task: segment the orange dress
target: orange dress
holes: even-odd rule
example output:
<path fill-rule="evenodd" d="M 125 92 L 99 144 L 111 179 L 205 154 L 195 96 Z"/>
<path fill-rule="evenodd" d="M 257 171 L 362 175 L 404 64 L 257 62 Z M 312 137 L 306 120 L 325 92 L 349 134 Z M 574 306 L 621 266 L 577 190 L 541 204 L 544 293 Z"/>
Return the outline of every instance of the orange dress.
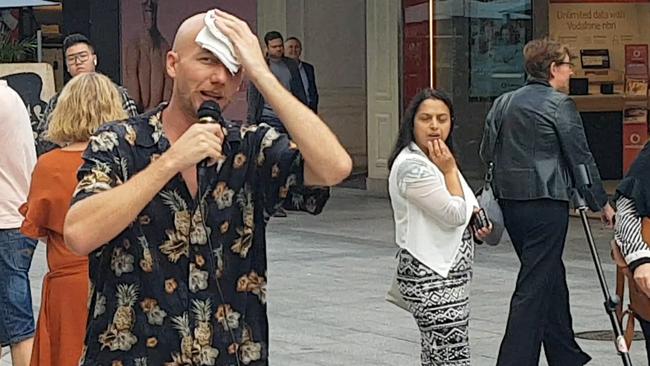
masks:
<path fill-rule="evenodd" d="M 40 156 L 33 173 L 29 195 L 26 203 L 21 206 L 20 211 L 25 218 L 21 228 L 23 234 L 32 238 L 46 238 L 47 248 L 47 259 L 49 271 L 45 276 L 43 282 L 40 312 L 37 325 L 31 362 L 31 366 L 54 366 L 77 365 L 82 352 L 86 330 L 88 286 L 88 258 L 74 255 L 66 246 L 63 240 L 63 225 L 77 181 L 76 173 L 82 162 L 81 151 L 65 151 L 57 149 Z"/>

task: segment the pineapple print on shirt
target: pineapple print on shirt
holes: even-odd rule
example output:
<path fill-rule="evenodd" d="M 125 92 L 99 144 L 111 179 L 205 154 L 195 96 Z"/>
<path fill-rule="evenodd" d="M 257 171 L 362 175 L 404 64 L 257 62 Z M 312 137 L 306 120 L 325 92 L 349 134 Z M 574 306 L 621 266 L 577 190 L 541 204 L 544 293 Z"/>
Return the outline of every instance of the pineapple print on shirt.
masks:
<path fill-rule="evenodd" d="M 98 337 L 103 349 L 105 347 L 112 351 L 120 350 L 123 351 L 129 351 L 134 344 L 139 340 L 132 332 L 133 327 L 135 323 L 135 312 L 133 307 L 137 299 L 138 293 L 136 286 L 131 285 L 122 284 L 118 285 L 116 294 L 118 306 L 113 317 L 113 320 L 108 329 Z"/>

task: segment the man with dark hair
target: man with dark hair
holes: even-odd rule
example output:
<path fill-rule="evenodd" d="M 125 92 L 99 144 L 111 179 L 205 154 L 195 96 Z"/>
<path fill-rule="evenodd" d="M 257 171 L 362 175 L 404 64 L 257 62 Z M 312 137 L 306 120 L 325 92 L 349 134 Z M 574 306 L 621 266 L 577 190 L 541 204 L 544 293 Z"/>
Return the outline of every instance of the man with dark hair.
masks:
<path fill-rule="evenodd" d="M 277 58 L 282 57 L 284 52 L 283 37 L 280 32 L 274 31 L 270 31 L 265 34 L 264 38 L 265 44 L 268 47 L 266 52 L 268 57 Z"/>
<path fill-rule="evenodd" d="M 98 62 L 94 47 L 85 35 L 77 33 L 67 35 L 63 42 L 63 50 L 68 73 L 73 77 L 80 74 L 90 72 L 96 72 L 96 67 Z M 39 123 L 35 128 L 36 140 L 36 151 L 39 156 L 58 147 L 58 145 L 48 140 L 46 135 L 49 122 L 50 116 L 55 107 L 58 100 L 59 95 L 57 92 L 50 100 L 44 110 Z M 134 116 L 138 114 L 136 105 L 123 87 L 118 86 L 123 102 L 123 107 L 129 116 Z"/>
<path fill-rule="evenodd" d="M 67 69 L 71 76 L 75 76 L 81 73 L 94 71 L 97 64 L 97 57 L 94 48 L 88 39 L 83 34 L 75 33 L 66 37 L 63 42 L 63 51 L 65 56 Z"/>
<path fill-rule="evenodd" d="M 284 43 L 282 35 L 276 31 L 269 31 L 264 37 L 267 63 L 271 71 L 284 87 L 288 90 L 305 105 L 308 105 L 307 100 L 307 96 L 305 91 L 297 62 L 284 56 Z M 278 116 L 270 105 L 265 100 L 253 83 L 249 83 L 248 90 L 248 114 L 247 119 L 249 123 L 253 124 L 266 123 L 282 132 L 286 132 L 283 125 Z"/>
<path fill-rule="evenodd" d="M 314 67 L 312 64 L 305 62 L 300 59 L 302 51 L 302 45 L 300 40 L 295 37 L 289 37 L 285 42 L 285 56 L 298 62 L 301 78 L 307 97 L 308 106 L 316 113 L 317 113 L 319 98 L 318 91 L 316 83 Z"/>

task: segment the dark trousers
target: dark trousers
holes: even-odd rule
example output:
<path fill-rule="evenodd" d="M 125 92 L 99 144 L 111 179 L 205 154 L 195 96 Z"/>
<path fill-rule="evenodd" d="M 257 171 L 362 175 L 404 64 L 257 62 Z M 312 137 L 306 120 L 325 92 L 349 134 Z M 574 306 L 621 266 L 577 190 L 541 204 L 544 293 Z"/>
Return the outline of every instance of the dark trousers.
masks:
<path fill-rule="evenodd" d="M 538 366 L 541 347 L 542 343 L 549 366 L 579 366 L 588 362 L 591 358 L 580 349 L 574 338 L 565 269 L 562 258 L 568 226 L 568 202 L 543 199 L 524 201 L 500 200 L 505 225 L 521 264 L 514 293 L 511 300 L 506 330 L 499 352 L 497 366 Z"/>

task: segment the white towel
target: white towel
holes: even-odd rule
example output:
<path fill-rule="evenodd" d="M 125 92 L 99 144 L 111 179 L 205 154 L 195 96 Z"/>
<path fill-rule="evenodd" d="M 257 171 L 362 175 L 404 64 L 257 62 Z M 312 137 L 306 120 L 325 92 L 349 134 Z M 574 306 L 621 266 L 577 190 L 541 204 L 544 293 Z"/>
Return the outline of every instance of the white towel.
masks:
<path fill-rule="evenodd" d="M 200 31 L 195 40 L 202 48 L 207 50 L 216 56 L 233 75 L 237 73 L 241 65 L 236 56 L 231 40 L 220 31 L 215 24 L 216 14 L 214 10 L 210 10 L 206 14 L 204 19 L 205 27 Z"/>

